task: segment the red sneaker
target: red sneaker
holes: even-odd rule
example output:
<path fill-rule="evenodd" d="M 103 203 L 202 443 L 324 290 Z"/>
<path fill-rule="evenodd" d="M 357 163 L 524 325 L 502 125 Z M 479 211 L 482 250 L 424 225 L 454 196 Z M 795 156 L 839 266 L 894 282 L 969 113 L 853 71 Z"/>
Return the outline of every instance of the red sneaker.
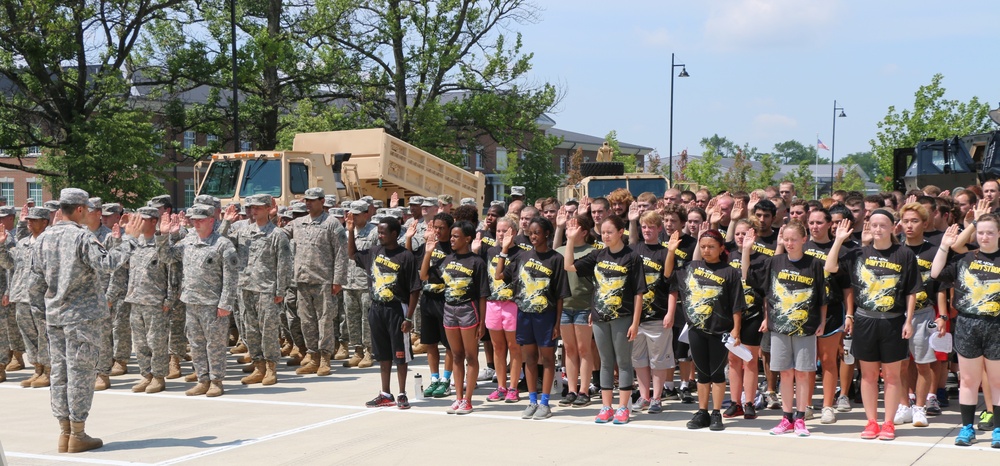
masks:
<path fill-rule="evenodd" d="M 868 421 L 868 422 L 864 430 L 861 435 L 861 439 L 875 439 L 879 437 L 880 433 L 880 427 L 877 420 L 872 419 Z"/>
<path fill-rule="evenodd" d="M 895 438 L 895 427 L 893 421 L 886 421 L 883 425 L 879 434 L 878 437 L 879 440 L 890 441 Z"/>

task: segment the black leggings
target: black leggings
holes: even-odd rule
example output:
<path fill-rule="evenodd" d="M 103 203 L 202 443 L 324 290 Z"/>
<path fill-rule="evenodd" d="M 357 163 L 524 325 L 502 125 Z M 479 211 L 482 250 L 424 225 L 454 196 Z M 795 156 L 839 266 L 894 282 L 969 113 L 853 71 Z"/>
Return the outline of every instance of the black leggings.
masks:
<path fill-rule="evenodd" d="M 693 361 L 695 365 L 697 376 L 697 382 L 702 384 L 713 383 L 725 383 L 725 368 L 728 361 L 728 350 L 721 340 L 721 336 L 710 334 L 698 329 L 692 328 L 689 332 L 689 341 Z"/>

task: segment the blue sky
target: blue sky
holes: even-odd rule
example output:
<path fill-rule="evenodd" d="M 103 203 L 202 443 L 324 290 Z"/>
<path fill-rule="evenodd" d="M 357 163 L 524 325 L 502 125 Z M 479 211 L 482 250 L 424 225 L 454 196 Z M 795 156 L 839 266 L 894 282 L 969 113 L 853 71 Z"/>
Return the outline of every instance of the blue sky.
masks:
<path fill-rule="evenodd" d="M 836 119 L 836 158 L 869 149 L 879 123 L 893 104 L 897 109 L 912 108 L 914 93 L 937 73 L 943 73 L 947 99 L 967 100 L 977 95 L 994 109 L 1000 101 L 1000 62 L 994 49 L 1000 38 L 1000 1 L 973 1 L 731 0 L 674 1 L 624 0 L 613 2 L 590 0 L 538 0 L 540 19 L 535 24 L 510 26 L 522 32 L 525 49 L 535 53 L 530 81 L 553 83 L 565 94 L 552 116 L 561 129 L 602 136 L 614 128 L 622 141 L 656 148 L 663 157 L 668 155 L 670 64 L 672 51 L 687 68 L 690 78 L 675 78 L 673 153 L 686 149 L 692 154 L 701 154 L 700 139 L 717 133 L 741 145 L 746 143 L 769 152 L 775 143 L 791 140 L 814 145 L 817 136 L 830 147 L 834 99 L 848 116 Z"/>

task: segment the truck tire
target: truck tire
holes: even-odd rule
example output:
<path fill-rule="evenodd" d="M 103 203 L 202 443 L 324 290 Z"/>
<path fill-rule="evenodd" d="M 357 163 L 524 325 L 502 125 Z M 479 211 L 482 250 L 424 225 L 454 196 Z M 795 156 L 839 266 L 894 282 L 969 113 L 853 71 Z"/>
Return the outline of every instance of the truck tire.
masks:
<path fill-rule="evenodd" d="M 580 168 L 582 177 L 597 176 L 619 176 L 624 175 L 624 164 L 621 162 L 587 162 L 581 164 Z"/>

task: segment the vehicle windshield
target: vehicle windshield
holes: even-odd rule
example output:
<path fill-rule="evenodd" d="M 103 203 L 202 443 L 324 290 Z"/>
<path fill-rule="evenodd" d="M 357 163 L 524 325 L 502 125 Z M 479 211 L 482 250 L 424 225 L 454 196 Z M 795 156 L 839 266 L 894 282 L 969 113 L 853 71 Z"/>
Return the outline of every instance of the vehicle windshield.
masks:
<path fill-rule="evenodd" d="M 666 180 L 662 178 L 650 178 L 646 179 L 635 179 L 629 180 L 629 190 L 632 194 L 634 198 L 645 192 L 650 192 L 660 197 L 666 192 L 667 188 Z"/>
<path fill-rule="evenodd" d="M 205 177 L 199 194 L 209 195 L 220 198 L 232 198 L 235 193 L 240 169 L 242 161 L 216 161 L 212 163 Z"/>
<path fill-rule="evenodd" d="M 603 179 L 601 180 L 591 180 L 587 186 L 587 196 L 593 199 L 599 197 L 605 197 L 618 188 L 627 188 L 627 183 L 625 179 Z"/>
<path fill-rule="evenodd" d="M 267 160 L 263 159 L 248 160 L 240 190 L 240 197 L 244 198 L 251 195 L 258 194 L 269 194 L 275 197 L 280 197 L 281 193 L 281 160 L 275 159 Z"/>

